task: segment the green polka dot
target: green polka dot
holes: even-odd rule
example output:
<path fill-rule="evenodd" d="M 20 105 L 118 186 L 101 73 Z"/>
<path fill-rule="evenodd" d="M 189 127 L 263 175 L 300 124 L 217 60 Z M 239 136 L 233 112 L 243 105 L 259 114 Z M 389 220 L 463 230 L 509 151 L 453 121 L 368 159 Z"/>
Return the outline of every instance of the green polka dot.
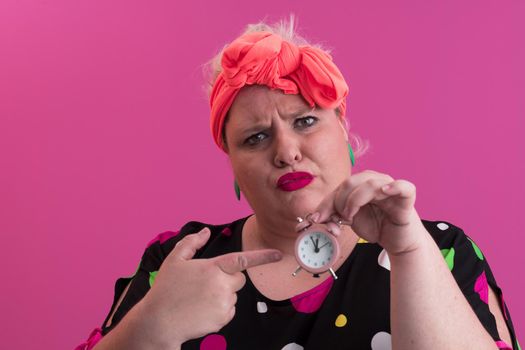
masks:
<path fill-rule="evenodd" d="M 149 273 L 149 283 L 150 287 L 152 287 L 156 277 L 158 273 L 158 271 L 154 271 Z"/>
<path fill-rule="evenodd" d="M 451 249 L 441 249 L 441 252 L 444 257 L 446 262 L 448 266 L 451 272 L 454 266 L 454 260 L 455 252 L 454 248 L 449 248 Z"/>
<path fill-rule="evenodd" d="M 472 245 L 475 252 L 477 256 L 480 260 L 484 260 L 484 258 L 483 254 L 477 245 L 469 238 L 468 238 Z"/>

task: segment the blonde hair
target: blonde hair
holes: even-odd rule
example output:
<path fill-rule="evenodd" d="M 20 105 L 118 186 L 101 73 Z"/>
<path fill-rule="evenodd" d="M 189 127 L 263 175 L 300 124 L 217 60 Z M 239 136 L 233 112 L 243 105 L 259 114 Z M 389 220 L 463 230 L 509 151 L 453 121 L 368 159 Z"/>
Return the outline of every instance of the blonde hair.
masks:
<path fill-rule="evenodd" d="M 297 46 L 306 46 L 315 47 L 327 53 L 332 51 L 318 43 L 311 43 L 298 33 L 295 16 L 292 13 L 288 19 L 283 19 L 273 24 L 269 24 L 263 21 L 253 24 L 248 24 L 245 29 L 240 35 L 256 32 L 269 32 L 278 35 L 285 40 Z M 209 99 L 212 88 L 217 78 L 222 71 L 221 61 L 224 51 L 229 44 L 226 44 L 215 56 L 204 65 L 204 74 L 207 82 L 206 89 L 206 94 Z M 354 155 L 356 159 L 360 157 L 366 153 L 370 147 L 369 140 L 364 140 L 356 134 L 350 132 L 350 127 L 347 119 L 343 118 L 347 130 L 350 143 L 354 151 Z M 338 107 L 335 110 L 337 116 L 341 117 L 341 112 Z M 223 141 L 226 143 L 225 133 L 223 128 Z M 224 125 L 226 125 L 228 117 L 227 117 Z"/>

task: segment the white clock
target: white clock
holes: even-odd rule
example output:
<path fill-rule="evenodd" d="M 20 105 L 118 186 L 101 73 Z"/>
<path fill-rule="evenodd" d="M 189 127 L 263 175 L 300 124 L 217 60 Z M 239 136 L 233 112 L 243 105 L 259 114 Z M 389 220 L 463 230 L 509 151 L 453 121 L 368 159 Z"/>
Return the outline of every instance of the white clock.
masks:
<path fill-rule="evenodd" d="M 340 251 L 338 242 L 334 235 L 327 231 L 324 225 L 312 224 L 302 232 L 296 240 L 294 252 L 299 265 L 292 275 L 296 276 L 299 271 L 303 269 L 313 274 L 314 277 L 319 277 L 319 274 L 329 271 L 336 280 L 337 276 L 332 268 L 337 260 Z"/>

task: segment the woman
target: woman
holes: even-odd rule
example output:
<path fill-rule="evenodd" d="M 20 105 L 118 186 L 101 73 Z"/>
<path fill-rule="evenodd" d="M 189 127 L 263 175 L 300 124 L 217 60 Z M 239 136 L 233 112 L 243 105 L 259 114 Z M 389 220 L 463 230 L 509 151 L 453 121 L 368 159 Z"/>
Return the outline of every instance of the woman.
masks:
<path fill-rule="evenodd" d="M 259 25 L 254 26 L 226 47 L 219 56 L 221 64 L 214 78 L 210 99 L 212 133 L 216 143 L 229 157 L 238 188 L 253 209 L 254 214 L 223 226 L 189 222 L 177 232 L 165 232 L 149 243 L 134 277 L 117 281 L 115 300 L 102 329 L 95 330 L 88 341 L 78 348 L 113 349 L 374 349 L 518 349 L 511 320 L 491 271 L 479 248 L 458 228 L 448 223 L 421 220 L 415 208 L 416 188 L 412 183 L 372 171 L 351 173 L 354 157 L 344 116 L 348 88 L 341 74 L 327 53 L 303 42 L 289 31 Z M 336 238 L 342 249 L 333 267 L 339 278 L 326 273 L 316 278 L 305 272 L 291 276 L 297 265 L 294 248 L 297 235 L 312 224 L 323 224 Z"/>

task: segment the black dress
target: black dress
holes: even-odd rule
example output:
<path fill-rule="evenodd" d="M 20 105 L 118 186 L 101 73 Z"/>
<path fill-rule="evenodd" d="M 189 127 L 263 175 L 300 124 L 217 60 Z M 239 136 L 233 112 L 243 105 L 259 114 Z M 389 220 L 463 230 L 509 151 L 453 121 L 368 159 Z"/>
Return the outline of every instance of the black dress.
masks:
<path fill-rule="evenodd" d="M 277 301 L 266 298 L 255 288 L 247 274 L 246 284 L 238 293 L 235 318 L 218 332 L 182 344 L 182 350 L 222 350 L 226 349 L 275 350 L 326 349 L 365 349 L 380 350 L 391 349 L 390 330 L 390 265 L 387 254 L 379 245 L 360 240 L 350 255 L 337 272 L 338 279 L 334 280 L 331 276 L 313 289 L 286 300 Z M 507 326 L 511 334 L 514 349 L 519 349 L 509 312 L 504 303 L 502 293 L 483 254 L 473 241 L 464 234 L 462 230 L 447 222 L 422 220 L 424 225 L 436 242 L 460 288 L 481 322 L 501 349 L 511 349 L 500 340 L 495 320 L 488 307 L 488 286 L 492 287 L 500 301 Z M 194 258 L 208 258 L 241 250 L 241 232 L 247 217 L 225 225 L 210 225 L 198 222 L 189 222 L 176 232 L 168 231 L 159 235 L 149 243 L 134 276 L 117 280 L 113 305 L 103 325 L 107 322 L 127 284 L 131 281 L 129 290 L 113 317 L 110 327 L 103 327 L 98 337 L 105 335 L 113 329 L 126 314 L 150 289 L 161 264 L 179 240 L 188 234 L 195 233 L 205 227 L 210 227 L 211 236 L 207 244 L 197 252 Z M 78 347 L 78 349 L 90 349 L 89 341 Z"/>

